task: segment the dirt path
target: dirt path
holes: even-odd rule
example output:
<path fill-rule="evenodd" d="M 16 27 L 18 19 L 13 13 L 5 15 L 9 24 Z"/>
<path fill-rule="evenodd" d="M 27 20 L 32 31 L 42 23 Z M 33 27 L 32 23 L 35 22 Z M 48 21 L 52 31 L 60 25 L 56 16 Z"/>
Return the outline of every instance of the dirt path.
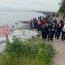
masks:
<path fill-rule="evenodd" d="M 59 41 L 61 40 L 57 41 L 59 40 L 54 40 L 53 44 L 52 42 L 54 49 L 55 47 L 56 53 L 56 54 L 54 58 L 54 65 L 65 65 L 65 41 L 63 42 Z M 60 19 L 62 19 L 62 17 L 61 17 L 56 17 L 56 18 L 59 23 Z"/>
<path fill-rule="evenodd" d="M 54 65 L 65 65 L 65 42 L 61 42 L 60 39 L 58 42 L 56 39 L 53 43 L 53 47 L 55 48 L 56 52 L 56 54 L 54 58 Z"/>

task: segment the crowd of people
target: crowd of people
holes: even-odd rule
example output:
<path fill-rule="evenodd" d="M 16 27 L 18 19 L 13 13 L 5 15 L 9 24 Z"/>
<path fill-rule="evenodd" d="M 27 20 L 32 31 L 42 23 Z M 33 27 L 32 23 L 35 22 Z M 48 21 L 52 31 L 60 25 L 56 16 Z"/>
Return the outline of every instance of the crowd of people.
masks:
<path fill-rule="evenodd" d="M 42 33 L 42 39 L 47 40 L 49 41 L 50 39 L 52 42 L 55 37 L 57 40 L 61 37 L 62 42 L 64 39 L 65 41 L 65 20 L 63 19 L 61 19 L 58 23 L 57 20 L 54 18 L 55 17 L 50 15 L 45 17 L 41 16 L 37 18 L 33 18 L 30 22 L 30 28 L 32 29 L 36 29 L 37 31 Z"/>

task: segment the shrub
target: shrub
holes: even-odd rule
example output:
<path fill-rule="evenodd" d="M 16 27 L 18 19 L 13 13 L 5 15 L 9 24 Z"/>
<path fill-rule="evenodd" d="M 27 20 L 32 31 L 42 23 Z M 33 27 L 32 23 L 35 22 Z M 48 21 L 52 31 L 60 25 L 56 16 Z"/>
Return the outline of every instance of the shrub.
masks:
<path fill-rule="evenodd" d="M 54 55 L 54 51 L 55 52 L 52 46 L 52 45 L 42 41 L 43 40 L 36 39 L 32 39 L 25 41 L 24 42 L 18 39 L 14 39 L 14 41 L 13 42 L 6 45 L 6 47 L 5 51 L 1 54 L 0 55 L 0 65 L 51 65 L 52 64 L 52 60 Z"/>

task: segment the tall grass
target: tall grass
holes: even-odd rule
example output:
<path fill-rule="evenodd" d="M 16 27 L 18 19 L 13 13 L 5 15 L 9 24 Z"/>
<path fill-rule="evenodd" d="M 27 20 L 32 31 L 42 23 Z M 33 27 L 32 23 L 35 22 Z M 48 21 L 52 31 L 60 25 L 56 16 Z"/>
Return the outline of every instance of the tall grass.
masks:
<path fill-rule="evenodd" d="M 52 45 L 42 41 L 43 40 L 35 39 L 31 39 L 27 41 L 24 42 L 18 39 L 15 39 L 11 44 L 10 42 L 7 46 L 6 44 L 6 48 L 4 52 L 0 54 L 0 65 L 52 65 L 54 53 L 55 52 L 52 46 Z"/>

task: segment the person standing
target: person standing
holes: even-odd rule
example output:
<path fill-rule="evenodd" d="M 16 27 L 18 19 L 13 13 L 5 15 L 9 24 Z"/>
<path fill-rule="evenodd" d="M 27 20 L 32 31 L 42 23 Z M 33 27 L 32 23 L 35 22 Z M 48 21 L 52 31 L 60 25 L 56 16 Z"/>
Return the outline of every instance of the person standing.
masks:
<path fill-rule="evenodd" d="M 40 22 L 38 24 L 38 32 L 41 32 L 43 24 Z"/>
<path fill-rule="evenodd" d="M 60 21 L 62 27 L 63 29 L 63 27 L 64 22 L 62 18 Z"/>
<path fill-rule="evenodd" d="M 57 41 L 59 38 L 62 30 L 62 26 L 61 23 L 58 23 L 57 26 Z"/>
<path fill-rule="evenodd" d="M 56 28 L 56 26 L 54 22 L 51 26 L 51 35 L 50 40 L 53 41 L 54 36 Z"/>
<path fill-rule="evenodd" d="M 42 26 L 42 40 L 46 40 L 47 38 L 48 31 L 47 28 L 48 25 L 47 22 Z"/>
<path fill-rule="evenodd" d="M 51 24 L 48 23 L 48 28 L 47 26 L 48 31 L 47 38 L 48 41 L 51 40 L 52 30 Z"/>
<path fill-rule="evenodd" d="M 56 26 L 57 23 L 57 20 L 55 20 L 57 19 L 53 20 L 53 24 L 54 22 Z"/>
<path fill-rule="evenodd" d="M 62 31 L 62 41 L 65 40 L 65 22 L 64 20 Z"/>
<path fill-rule="evenodd" d="M 54 32 L 55 38 L 57 38 L 57 20 L 55 18 L 53 21 L 55 31 L 54 29 Z"/>

